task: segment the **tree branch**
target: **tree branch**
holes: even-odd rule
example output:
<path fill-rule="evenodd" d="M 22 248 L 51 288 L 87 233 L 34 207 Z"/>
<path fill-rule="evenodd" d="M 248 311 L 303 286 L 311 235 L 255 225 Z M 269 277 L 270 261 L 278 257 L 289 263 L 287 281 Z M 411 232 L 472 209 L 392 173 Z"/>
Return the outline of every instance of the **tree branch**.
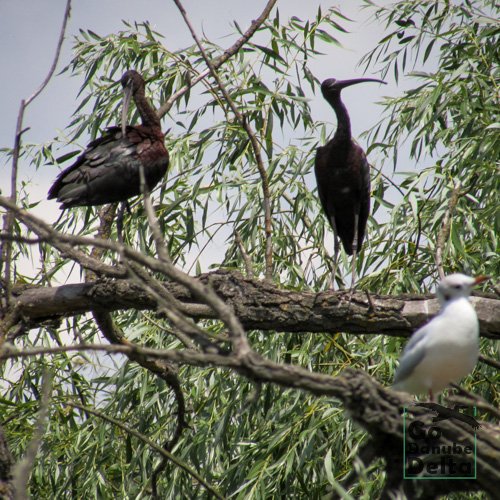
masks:
<path fill-rule="evenodd" d="M 127 346 L 78 345 L 52 348 L 38 348 L 0 354 L 0 359 L 10 357 L 25 357 L 41 354 L 86 350 L 99 350 L 124 353 L 133 351 L 149 356 L 196 366 L 215 366 L 229 368 L 249 379 L 307 391 L 315 395 L 334 397 L 342 401 L 351 418 L 369 432 L 374 457 L 382 457 L 386 462 L 387 479 L 384 498 L 401 491 L 413 499 L 419 482 L 403 480 L 402 470 L 404 466 L 403 445 L 405 424 L 407 436 L 410 418 L 402 419 L 403 407 L 409 413 L 429 427 L 433 425 L 434 416 L 428 409 L 411 405 L 412 400 L 383 387 L 366 373 L 349 369 L 337 377 L 311 372 L 301 367 L 275 363 L 252 352 L 243 357 L 232 354 L 224 355 L 184 350 L 160 350 Z M 466 423 L 452 418 L 438 423 L 441 429 L 440 436 L 432 441 L 433 446 L 453 446 L 454 442 L 474 449 L 477 440 L 476 455 L 477 480 L 462 479 L 454 481 L 427 481 L 419 485 L 430 496 L 439 494 L 443 495 L 455 491 L 475 491 L 481 489 L 492 495 L 496 492 L 500 478 L 500 427 L 483 421 L 481 431 L 476 432 Z M 422 459 L 427 455 L 419 454 Z"/>
<path fill-rule="evenodd" d="M 245 335 L 245 331 L 230 307 L 215 294 L 211 287 L 188 275 L 167 261 L 161 261 L 143 254 L 125 245 L 97 238 L 90 238 L 60 233 L 41 220 L 26 211 L 21 209 L 4 197 L 0 196 L 0 206 L 4 206 L 13 212 L 18 219 L 40 236 L 84 267 L 111 276 L 125 276 L 126 270 L 121 266 L 108 266 L 95 259 L 88 256 L 82 252 L 74 249 L 74 245 L 83 245 L 106 248 L 115 251 L 124 258 L 143 266 L 150 270 L 162 273 L 168 278 L 179 284 L 185 286 L 200 302 L 209 306 L 214 312 L 217 318 L 222 320 L 228 329 L 234 351 L 244 355 L 250 348 Z M 109 312 L 109 308 L 100 309 Z"/>
<path fill-rule="evenodd" d="M 17 179 L 18 165 L 21 147 L 21 140 L 22 134 L 27 130 L 22 128 L 23 124 L 24 113 L 27 107 L 33 100 L 37 98 L 47 85 L 52 77 L 58 62 L 68 20 L 70 15 L 71 5 L 71 0 L 67 0 L 65 11 L 54 58 L 50 69 L 46 77 L 38 89 L 28 98 L 21 101 L 17 122 L 12 162 L 11 181 L 11 188 L 10 201 L 15 205 L 17 201 Z M 12 239 L 5 239 L 0 252 L 0 273 L 2 269 L 2 263 L 5 264 L 4 274 L 5 288 L 5 298 L 7 305 L 10 301 L 11 279 Z M 4 217 L 3 232 L 12 237 L 13 230 L 14 214 L 8 210 Z"/>
<path fill-rule="evenodd" d="M 348 302 L 343 292 L 327 291 L 323 292 L 284 290 L 265 282 L 242 277 L 238 272 L 220 271 L 199 276 L 197 281 L 202 289 L 211 289 L 214 295 L 236 314 L 245 329 L 267 330 L 289 332 L 336 333 L 340 331 L 353 333 L 382 334 L 393 336 L 408 336 L 439 311 L 438 301 L 430 296 L 403 295 L 399 296 L 383 296 L 370 294 L 376 310 L 374 312 L 364 293 L 354 293 L 350 311 L 347 315 Z M 44 318 L 73 316 L 93 310 L 110 311 L 122 309 L 157 309 L 157 302 L 145 291 L 129 280 L 105 280 L 90 284 L 74 284 L 57 287 L 21 287 L 13 290 L 14 303 L 20 315 L 35 325 Z M 168 282 L 162 285 L 178 302 L 181 313 L 196 320 L 219 318 L 218 313 L 184 285 Z M 500 301 L 493 296 L 475 296 L 472 300 L 478 314 L 482 336 L 500 340 Z"/>
<path fill-rule="evenodd" d="M 270 281 L 272 280 L 272 224 L 271 199 L 268 174 L 265 168 L 261 153 L 261 148 L 255 133 L 246 117 L 241 113 L 233 100 L 219 76 L 215 67 L 206 52 L 194 29 L 180 0 L 174 0 L 174 2 L 183 16 L 184 20 L 204 59 L 224 98 L 236 117 L 240 125 L 246 132 L 251 143 L 262 185 L 264 210 L 266 243 L 265 256 L 265 278 Z"/>
<path fill-rule="evenodd" d="M 238 52 L 241 48 L 255 33 L 268 17 L 277 0 L 269 0 L 261 13 L 257 19 L 253 20 L 250 26 L 247 30 L 232 46 L 225 50 L 222 55 L 212 60 L 212 64 L 215 69 L 217 69 Z M 205 78 L 210 74 L 210 69 L 207 70 L 192 79 L 190 83 L 182 87 L 169 97 L 169 99 L 156 111 L 160 118 L 166 115 L 172 107 L 174 103 L 190 90 L 194 86 Z"/>

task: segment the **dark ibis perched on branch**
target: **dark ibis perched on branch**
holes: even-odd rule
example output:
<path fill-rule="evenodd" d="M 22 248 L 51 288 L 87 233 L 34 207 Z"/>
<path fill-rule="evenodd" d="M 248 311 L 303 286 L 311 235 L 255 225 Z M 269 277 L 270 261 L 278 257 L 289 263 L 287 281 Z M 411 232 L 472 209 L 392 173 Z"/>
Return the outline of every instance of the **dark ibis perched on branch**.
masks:
<path fill-rule="evenodd" d="M 338 263 L 339 237 L 347 254 L 352 256 L 352 277 L 351 292 L 354 286 L 355 276 L 355 259 L 362 245 L 365 234 L 365 230 L 370 208 L 370 175 L 369 166 L 364 150 L 352 140 L 350 119 L 346 108 L 342 102 L 340 96 L 342 89 L 355 84 L 366 82 L 386 83 L 378 79 L 362 78 L 339 81 L 332 78 L 323 81 L 321 88 L 323 96 L 334 109 L 337 119 L 337 128 L 333 138 L 324 146 L 318 148 L 315 161 L 315 171 L 320 201 L 324 211 L 332 227 L 334 235 L 334 261 L 332 275 L 332 289 L 334 284 Z"/>
<path fill-rule="evenodd" d="M 146 187 L 148 191 L 152 190 L 166 173 L 169 162 L 169 156 L 164 144 L 164 135 L 161 129 L 160 119 L 146 98 L 144 80 L 138 72 L 129 69 L 121 78 L 124 94 L 122 113 L 122 127 L 110 127 L 103 136 L 91 142 L 75 163 L 60 173 L 48 193 L 48 199 L 56 198 L 61 204 L 62 209 L 75 206 L 90 206 L 125 201 L 129 198 L 141 194 L 140 169 L 143 168 Z M 130 126 L 126 125 L 128 109 L 131 97 L 133 98 L 142 120 L 142 125 Z"/>

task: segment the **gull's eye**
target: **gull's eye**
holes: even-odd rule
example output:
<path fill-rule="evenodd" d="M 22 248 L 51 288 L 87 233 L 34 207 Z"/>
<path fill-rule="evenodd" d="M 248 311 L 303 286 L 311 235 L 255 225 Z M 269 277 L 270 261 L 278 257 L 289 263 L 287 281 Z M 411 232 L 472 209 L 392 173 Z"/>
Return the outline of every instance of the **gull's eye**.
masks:
<path fill-rule="evenodd" d="M 458 284 L 454 285 L 453 284 L 453 288 L 458 290 L 459 289 L 463 288 L 462 287 L 462 285 Z"/>

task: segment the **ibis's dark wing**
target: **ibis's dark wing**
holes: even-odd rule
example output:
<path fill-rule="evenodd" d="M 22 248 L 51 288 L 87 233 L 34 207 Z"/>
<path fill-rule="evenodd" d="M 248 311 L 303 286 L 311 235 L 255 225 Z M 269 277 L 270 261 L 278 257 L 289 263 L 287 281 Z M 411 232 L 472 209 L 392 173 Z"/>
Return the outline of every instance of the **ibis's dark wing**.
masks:
<path fill-rule="evenodd" d="M 350 143 L 347 153 L 344 148 L 339 148 L 335 138 L 325 146 L 318 148 L 315 160 L 315 171 L 318 188 L 318 194 L 324 211 L 335 232 L 340 239 L 347 254 L 352 256 L 355 224 L 355 214 L 359 213 L 358 226 L 358 250 L 360 249 L 363 241 L 370 208 L 370 168 L 365 155 L 361 147 L 354 143 Z"/>
<path fill-rule="evenodd" d="M 327 162 L 327 158 L 328 154 L 326 147 L 318 147 L 315 159 L 315 172 L 317 184 L 318 194 L 322 207 L 326 215 L 327 215 L 327 219 L 331 222 L 331 220 L 334 215 L 333 205 L 328 203 L 328 194 L 326 188 L 327 183 L 324 181 L 325 175 L 325 162 Z"/>
<path fill-rule="evenodd" d="M 332 141 L 325 146 L 318 148 L 315 160 L 315 172 L 319 198 L 324 212 L 336 236 L 340 238 L 346 252 L 350 255 L 352 254 L 352 242 L 354 234 L 354 213 L 350 203 L 345 203 L 345 201 L 339 193 L 339 188 L 342 189 L 339 181 L 342 181 L 343 173 L 338 171 L 332 158 Z"/>
<path fill-rule="evenodd" d="M 62 203 L 61 208 L 76 206 L 98 205 L 125 200 L 140 193 L 140 179 L 139 174 L 141 163 L 144 167 L 148 188 L 152 189 L 165 173 L 168 165 L 168 155 L 164 147 L 163 142 L 143 134 L 140 127 L 127 127 L 127 134 L 123 137 L 120 127 L 109 128 L 104 136 L 90 143 L 85 151 L 78 158 L 75 163 L 63 171 L 58 177 L 49 191 L 48 199 L 55 198 Z"/>

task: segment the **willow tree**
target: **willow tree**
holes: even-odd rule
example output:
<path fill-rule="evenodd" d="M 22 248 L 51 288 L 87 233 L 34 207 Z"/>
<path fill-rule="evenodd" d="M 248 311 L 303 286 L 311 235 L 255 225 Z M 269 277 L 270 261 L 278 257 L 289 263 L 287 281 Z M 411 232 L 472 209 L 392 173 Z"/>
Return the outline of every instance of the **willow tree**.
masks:
<path fill-rule="evenodd" d="M 498 83 L 496 72 L 498 26 L 493 2 L 399 2 L 387 9 L 366 4 L 388 33 L 362 63 L 387 78 L 408 75 L 416 86 L 384 102 L 380 123 L 365 134 L 373 167 L 373 206 L 368 243 L 358 259 L 359 290 L 349 307 L 342 292 L 326 291 L 331 266 L 330 249 L 323 244 L 327 227 L 319 205 L 312 174 L 314 151 L 332 133 L 332 125 L 312 119 L 308 98 L 318 94 L 318 82 L 308 64 L 321 56 L 322 44 L 335 44 L 350 22 L 337 9 L 319 10 L 312 20 L 282 19 L 272 0 L 245 32 L 235 23 L 234 43 L 227 49 L 199 36 L 184 16 L 195 42 L 183 50 L 171 51 L 147 22 L 124 25 L 123 31 L 105 36 L 82 30 L 74 43 L 73 58 L 62 70 L 83 80 L 78 105 L 64 135 L 44 145 L 22 144 L 22 118 L 15 149 L 7 152 L 13 159 L 13 196 L 0 198 L 6 214 L 2 236 L 3 284 L 1 336 L 2 382 L 0 445 L 0 490 L 6 497 L 28 488 L 34 497 L 132 498 L 150 495 L 167 498 L 219 495 L 243 498 L 347 496 L 370 497 L 403 491 L 412 495 L 474 490 L 494 491 L 498 480 L 497 427 L 487 421 L 498 416 L 497 365 L 492 359 L 500 332 L 496 298 L 483 295 L 475 299 L 481 323 L 483 360 L 455 397 L 477 407 L 485 429 L 478 436 L 478 480 L 402 482 L 401 442 L 404 423 L 399 411 L 411 400 L 388 390 L 403 340 L 435 310 L 435 302 L 425 295 L 442 273 L 461 271 L 495 276 L 498 270 L 497 219 Z M 114 206 L 70 209 L 52 227 L 33 216 L 29 184 L 16 196 L 16 167 L 21 160 L 39 168 L 65 162 L 79 152 L 74 143 L 96 137 L 120 115 L 116 81 L 128 67 L 142 72 L 158 113 L 170 126 L 165 142 L 171 158 L 167 179 L 149 196 L 133 201 L 124 221 L 123 244 L 117 242 Z M 474 433 L 443 422 L 450 436 L 473 442 Z M 42 264 L 23 274 L 14 261 L 24 256 Z M 60 285 L 76 268 L 81 284 Z M 202 264 L 209 263 L 214 271 L 200 275 Z M 416 410 L 421 419 L 433 418 L 424 410 Z"/>

